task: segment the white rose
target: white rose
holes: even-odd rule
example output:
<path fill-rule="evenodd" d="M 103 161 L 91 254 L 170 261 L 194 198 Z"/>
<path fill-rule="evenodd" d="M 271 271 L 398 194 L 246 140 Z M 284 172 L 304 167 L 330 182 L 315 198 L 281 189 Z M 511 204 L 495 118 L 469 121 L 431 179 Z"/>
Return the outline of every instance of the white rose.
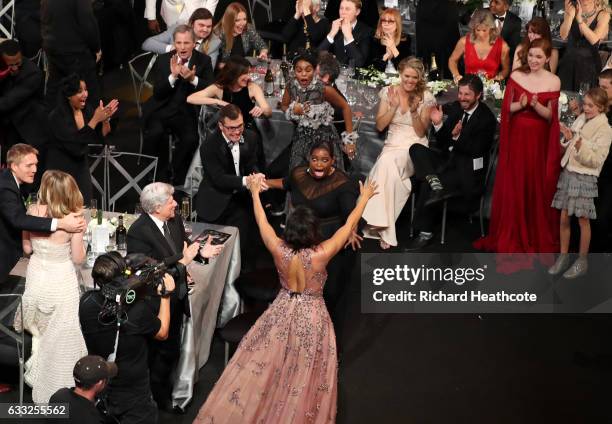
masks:
<path fill-rule="evenodd" d="M 561 93 L 559 98 L 559 102 L 561 105 L 565 105 L 568 104 L 568 98 L 566 94 L 565 93 Z"/>

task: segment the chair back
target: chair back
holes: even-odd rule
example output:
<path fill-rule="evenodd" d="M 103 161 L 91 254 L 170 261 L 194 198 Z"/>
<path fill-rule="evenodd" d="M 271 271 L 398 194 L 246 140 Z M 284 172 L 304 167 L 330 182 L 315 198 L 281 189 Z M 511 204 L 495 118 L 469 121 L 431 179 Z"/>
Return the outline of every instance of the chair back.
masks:
<path fill-rule="evenodd" d="M 145 88 L 152 89 L 153 86 L 149 79 L 152 69 L 157 59 L 158 55 L 151 52 L 144 52 L 131 59 L 128 63 L 133 88 L 134 96 L 139 118 L 142 118 L 142 96 Z"/>
<path fill-rule="evenodd" d="M 0 1 L 0 38 L 12 39 L 14 34 L 15 18 L 15 0 L 10 0 L 5 4 Z"/>

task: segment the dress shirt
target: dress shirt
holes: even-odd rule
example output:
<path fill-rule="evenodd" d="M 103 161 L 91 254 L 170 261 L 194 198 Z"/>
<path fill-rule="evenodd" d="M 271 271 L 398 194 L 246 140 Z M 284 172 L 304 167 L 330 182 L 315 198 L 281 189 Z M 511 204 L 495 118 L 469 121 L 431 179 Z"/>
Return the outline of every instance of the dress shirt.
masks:
<path fill-rule="evenodd" d="M 240 176 L 239 166 L 240 158 L 240 150 L 239 145 L 245 142 L 242 136 L 239 142 L 234 142 L 228 139 L 222 131 L 221 133 L 229 147 L 231 152 L 234 164 L 235 171 L 237 176 Z M 243 187 L 246 187 L 246 178 L 244 175 L 242 178 L 242 183 Z"/>
<path fill-rule="evenodd" d="M 168 78 L 170 84 L 173 89 L 178 78 L 170 74 Z M 194 79 L 189 83 L 193 85 L 193 86 L 197 87 L 198 81 L 198 76 L 194 76 Z M 189 62 L 191 58 L 191 55 L 189 59 L 188 59 L 186 64 L 187 68 L 191 68 Z"/>
<path fill-rule="evenodd" d="M 495 22 L 497 29 L 501 31 L 502 28 L 506 17 L 507 13 L 502 14 L 504 15 L 494 15 L 495 19 Z"/>
<path fill-rule="evenodd" d="M 53 218 L 52 219 L 52 224 L 51 222 L 50 232 L 54 232 L 57 230 L 58 220 L 59 219 Z M 13 173 L 11 173 L 14 178 L 16 184 L 18 188 L 18 191 L 20 188 L 20 183 L 17 178 Z"/>
<path fill-rule="evenodd" d="M 158 228 L 163 236 L 165 236 L 164 230 L 164 226 L 165 222 L 156 217 L 151 214 L 148 214 L 149 216 Z"/>
<path fill-rule="evenodd" d="M 343 37 L 344 44 L 345 46 L 348 44 L 349 44 L 354 41 L 354 37 L 352 41 L 347 41 L 347 39 Z M 328 33 L 327 40 L 333 45 L 334 43 L 334 38 L 330 38 Z M 351 26 L 353 31 L 357 23 L 357 19 Z M 342 32 L 341 28 L 338 32 Z"/>

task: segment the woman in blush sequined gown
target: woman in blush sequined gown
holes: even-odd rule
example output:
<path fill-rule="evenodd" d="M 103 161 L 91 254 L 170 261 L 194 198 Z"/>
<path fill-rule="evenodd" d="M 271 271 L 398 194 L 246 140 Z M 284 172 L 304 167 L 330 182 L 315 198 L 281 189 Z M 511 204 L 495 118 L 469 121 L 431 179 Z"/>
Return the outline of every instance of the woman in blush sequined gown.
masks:
<path fill-rule="evenodd" d="M 296 208 L 288 217 L 283 238 L 278 238 L 267 220 L 259 197 L 262 181 L 256 177 L 248 177 L 254 205 L 255 215 L 264 243 L 272 255 L 280 277 L 281 289 L 277 297 L 246 335 L 194 421 L 195 424 L 255 423 L 334 423 L 336 416 L 337 384 L 337 360 L 335 334 L 322 294 L 327 275 L 325 266 L 344 246 L 361 216 L 368 201 L 375 193 L 376 184 L 360 185 L 361 194 L 354 209 L 343 226 L 330 239 L 320 242 L 317 220 L 311 210 L 302 206 Z"/>

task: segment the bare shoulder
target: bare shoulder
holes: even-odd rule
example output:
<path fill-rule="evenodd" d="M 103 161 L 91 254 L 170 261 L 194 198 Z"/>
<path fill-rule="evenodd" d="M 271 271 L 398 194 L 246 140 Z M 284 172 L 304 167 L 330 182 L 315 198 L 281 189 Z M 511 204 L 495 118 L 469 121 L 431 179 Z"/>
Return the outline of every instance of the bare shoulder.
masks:
<path fill-rule="evenodd" d="M 28 206 L 27 213 L 29 215 L 39 217 L 46 217 L 47 215 L 47 206 L 45 205 L 36 204 L 32 204 Z"/>
<path fill-rule="evenodd" d="M 559 91 L 561 87 L 561 83 L 560 78 L 556 75 L 550 72 L 549 71 L 546 75 L 546 84 L 547 90 L 544 91 Z"/>

